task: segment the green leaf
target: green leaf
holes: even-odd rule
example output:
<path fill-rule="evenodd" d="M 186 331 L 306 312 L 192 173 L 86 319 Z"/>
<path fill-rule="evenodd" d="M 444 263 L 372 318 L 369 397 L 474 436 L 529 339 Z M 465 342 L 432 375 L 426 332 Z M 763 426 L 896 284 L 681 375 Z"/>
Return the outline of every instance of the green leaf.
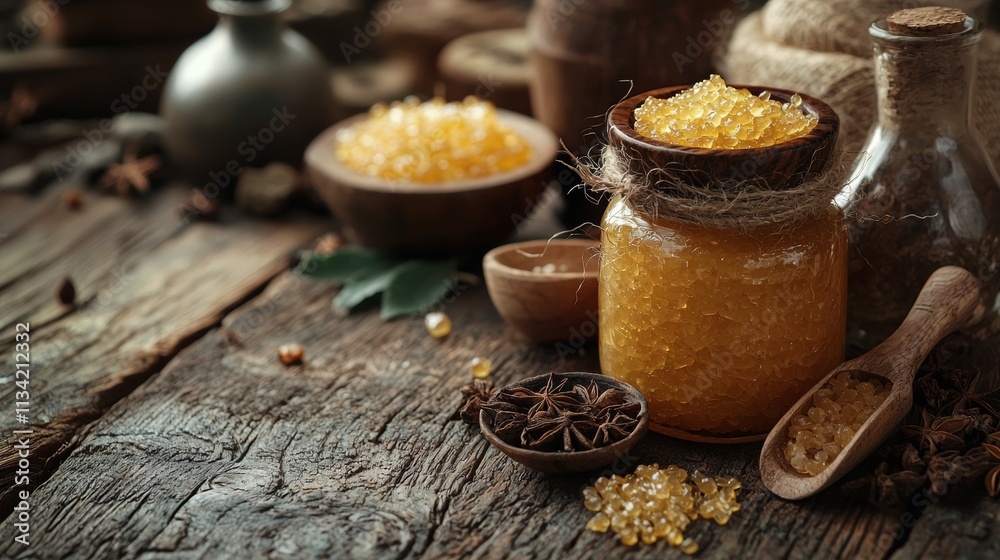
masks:
<path fill-rule="evenodd" d="M 424 311 L 436 304 L 451 290 L 455 283 L 457 272 L 455 262 L 440 262 L 436 263 L 416 261 L 409 261 L 397 266 L 383 297 L 381 311 L 381 317 L 386 321 L 402 316 Z"/>
<path fill-rule="evenodd" d="M 332 302 L 335 307 L 350 310 L 357 306 L 366 300 L 386 290 L 394 277 L 397 267 L 389 266 L 382 268 L 373 268 L 347 282 Z"/>
<path fill-rule="evenodd" d="M 368 277 L 376 272 L 391 268 L 394 264 L 391 260 L 371 250 L 358 247 L 345 247 L 331 254 L 318 254 L 309 252 L 302 254 L 302 259 L 296 270 L 300 274 L 307 277 L 344 284 L 348 283 L 356 278 Z"/>

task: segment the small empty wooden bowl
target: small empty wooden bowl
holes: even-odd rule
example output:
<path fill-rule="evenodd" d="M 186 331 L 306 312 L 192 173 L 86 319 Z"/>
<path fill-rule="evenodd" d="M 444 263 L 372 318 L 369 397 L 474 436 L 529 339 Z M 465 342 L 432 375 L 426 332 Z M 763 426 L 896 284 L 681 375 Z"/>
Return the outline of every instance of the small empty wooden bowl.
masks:
<path fill-rule="evenodd" d="M 367 114 L 352 117 L 334 125 L 315 139 L 305 151 L 305 164 L 310 181 L 343 227 L 345 236 L 368 247 L 389 252 L 428 256 L 454 256 L 494 247 L 505 240 L 528 213 L 546 186 L 557 150 L 557 141 L 553 133 L 536 120 L 513 112 L 497 109 L 498 119 L 532 144 L 534 154 L 530 162 L 515 169 L 482 178 L 433 184 L 392 181 L 359 174 L 340 163 L 335 154 L 338 132 L 367 118 Z"/>
<path fill-rule="evenodd" d="M 484 436 L 490 443 L 512 459 L 528 467 L 539 471 L 556 474 L 564 474 L 588 472 L 610 465 L 618 458 L 624 456 L 636 446 L 647 433 L 649 416 L 647 402 L 640 392 L 628 384 L 601 374 L 572 372 L 555 374 L 557 380 L 568 379 L 571 385 L 586 385 L 593 379 L 602 390 L 614 388 L 627 393 L 630 398 L 640 403 L 639 422 L 628 437 L 609 446 L 581 452 L 546 452 L 525 449 L 508 444 L 497 435 L 485 412 L 480 412 L 480 428 Z M 547 383 L 549 375 L 545 374 L 510 384 L 504 388 L 524 387 L 534 390 L 541 389 Z"/>
<path fill-rule="evenodd" d="M 599 242 L 592 240 L 538 240 L 505 245 L 488 252 L 482 261 L 487 288 L 494 305 L 500 314 L 508 323 L 533 340 L 545 343 L 588 340 L 596 337 L 598 330 L 598 295 Z"/>

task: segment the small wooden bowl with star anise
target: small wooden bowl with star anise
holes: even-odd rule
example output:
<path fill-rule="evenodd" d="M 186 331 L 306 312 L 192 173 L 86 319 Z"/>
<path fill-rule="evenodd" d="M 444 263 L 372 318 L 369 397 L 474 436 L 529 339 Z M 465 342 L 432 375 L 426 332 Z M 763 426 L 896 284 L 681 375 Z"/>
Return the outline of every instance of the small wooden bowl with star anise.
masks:
<path fill-rule="evenodd" d="M 535 470 L 559 474 L 586 472 L 604 467 L 625 456 L 645 435 L 648 429 L 648 404 L 639 391 L 625 383 L 603 375 L 590 373 L 552 373 L 522 380 L 494 391 L 488 400 L 482 404 L 479 419 L 481 431 L 489 442 L 514 460 Z"/>

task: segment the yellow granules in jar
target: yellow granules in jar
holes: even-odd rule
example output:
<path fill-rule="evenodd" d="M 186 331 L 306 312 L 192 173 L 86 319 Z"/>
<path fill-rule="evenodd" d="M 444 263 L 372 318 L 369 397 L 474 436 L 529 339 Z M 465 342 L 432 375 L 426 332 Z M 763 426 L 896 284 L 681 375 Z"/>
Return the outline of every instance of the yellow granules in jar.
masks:
<path fill-rule="evenodd" d="M 728 230 L 712 230 L 644 217 L 619 198 L 612 201 L 603 221 L 602 258 L 599 271 L 600 355 L 602 371 L 639 389 L 649 402 L 651 430 L 665 428 L 714 437 L 736 437 L 767 433 L 797 400 L 843 360 L 844 350 L 848 240 L 843 231 L 843 211 L 831 206 L 826 214 L 787 231 L 762 227 L 750 233 Z"/>
<path fill-rule="evenodd" d="M 813 405 L 806 413 L 794 416 L 788 430 L 788 439 L 784 452 L 786 458 L 799 473 L 815 476 L 824 470 L 851 441 L 858 430 L 886 399 L 890 390 L 876 379 L 863 381 L 847 372 L 843 372 L 832 378 L 828 384 L 814 395 Z"/>
<path fill-rule="evenodd" d="M 757 97 L 745 89 L 730 88 L 720 76 L 712 75 L 709 79 L 696 84 L 691 88 L 666 99 L 650 97 L 635 111 L 635 130 L 640 134 L 651 139 L 683 146 L 713 149 L 743 149 L 773 146 L 807 134 L 815 127 L 819 119 L 802 111 L 802 99 L 796 94 L 789 104 L 770 99 L 769 91 Z"/>
<path fill-rule="evenodd" d="M 531 144 L 500 120 L 492 103 L 468 96 L 463 102 L 447 103 L 439 97 L 421 104 L 415 96 L 390 105 L 378 104 L 371 108 L 367 119 L 337 133 L 336 156 L 341 163 L 357 173 L 389 180 L 417 183 L 439 183 L 484 177 L 511 170 L 530 162 L 533 152 Z"/>
<path fill-rule="evenodd" d="M 583 491 L 585 507 L 596 515 L 586 524 L 589 530 L 602 533 L 612 530 L 624 545 L 632 546 L 641 541 L 646 544 L 652 544 L 661 539 L 689 554 L 697 553 L 699 546 L 692 539 L 684 537 L 684 532 L 691 522 L 699 518 L 710 519 L 721 525 L 727 524 L 732 514 L 740 509 L 736 494 L 742 484 L 734 478 L 713 478 L 696 471 L 689 477 L 686 471 L 674 465 L 661 470 L 657 464 L 637 466 L 634 474 L 624 476 L 602 477 Z"/>

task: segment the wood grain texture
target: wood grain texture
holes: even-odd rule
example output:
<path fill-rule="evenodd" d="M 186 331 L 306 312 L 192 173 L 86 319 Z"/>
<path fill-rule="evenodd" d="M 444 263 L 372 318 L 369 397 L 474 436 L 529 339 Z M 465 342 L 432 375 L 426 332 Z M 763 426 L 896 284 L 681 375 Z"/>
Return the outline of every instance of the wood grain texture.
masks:
<path fill-rule="evenodd" d="M 0 363 L 13 364 L 14 323 L 23 321 L 31 323 L 31 425 L 16 424 L 13 412 L 0 416 L 5 443 L 10 440 L 10 429 L 35 428 L 33 470 L 51 472 L 80 429 L 99 417 L 116 401 L 152 375 L 182 348 L 221 320 L 225 313 L 246 300 L 287 267 L 291 254 L 325 229 L 319 219 L 279 222 L 238 221 L 225 225 L 182 222 L 176 209 L 186 193 L 185 189 L 166 189 L 138 202 L 92 195 L 81 213 L 63 209 L 58 192 L 50 192 L 37 204 L 45 210 L 13 230 L 0 247 L 0 325 Z M 0 455 L 0 506 L 7 512 L 16 456 Z M 76 282 L 78 307 L 63 306 L 55 300 L 55 285 L 67 274 Z M 13 403 L 16 386 L 9 381 L 0 386 L 1 402 Z"/>
<path fill-rule="evenodd" d="M 466 362 L 477 354 L 492 358 L 500 384 L 549 371 L 594 371 L 598 365 L 592 348 L 583 357 L 566 349 L 533 345 L 516 335 L 492 309 L 483 286 L 463 290 L 446 308 L 456 327 L 450 338 L 440 343 L 427 335 L 419 318 L 383 324 L 373 312 L 338 319 L 328 304 L 336 290 L 287 274 L 271 285 L 265 293 L 226 318 L 224 324 L 244 340 L 234 347 L 213 331 L 181 353 L 158 375 L 119 403 L 93 427 L 52 478 L 34 493 L 37 517 L 30 554 L 39 558 L 347 557 L 354 558 L 610 558 L 626 553 L 612 536 L 586 532 L 580 490 L 597 475 L 555 476 L 529 471 L 489 446 L 476 430 L 457 421 L 458 389 L 470 379 Z M 707 446 L 652 435 L 616 465 L 620 473 L 654 460 L 741 478 L 743 508 L 727 528 L 700 522 L 689 533 L 704 547 L 701 557 L 882 558 L 888 550 L 882 538 L 896 515 L 844 502 L 836 491 L 799 504 L 784 503 L 765 490 L 755 470 L 759 445 Z M 288 368 L 276 361 L 276 347 L 291 340 L 306 346 L 306 365 Z M 0 526 L 0 555 L 18 558 L 29 554 L 10 545 L 13 529 L 10 518 Z M 627 554 L 645 558 L 682 557 L 661 543 Z"/>

